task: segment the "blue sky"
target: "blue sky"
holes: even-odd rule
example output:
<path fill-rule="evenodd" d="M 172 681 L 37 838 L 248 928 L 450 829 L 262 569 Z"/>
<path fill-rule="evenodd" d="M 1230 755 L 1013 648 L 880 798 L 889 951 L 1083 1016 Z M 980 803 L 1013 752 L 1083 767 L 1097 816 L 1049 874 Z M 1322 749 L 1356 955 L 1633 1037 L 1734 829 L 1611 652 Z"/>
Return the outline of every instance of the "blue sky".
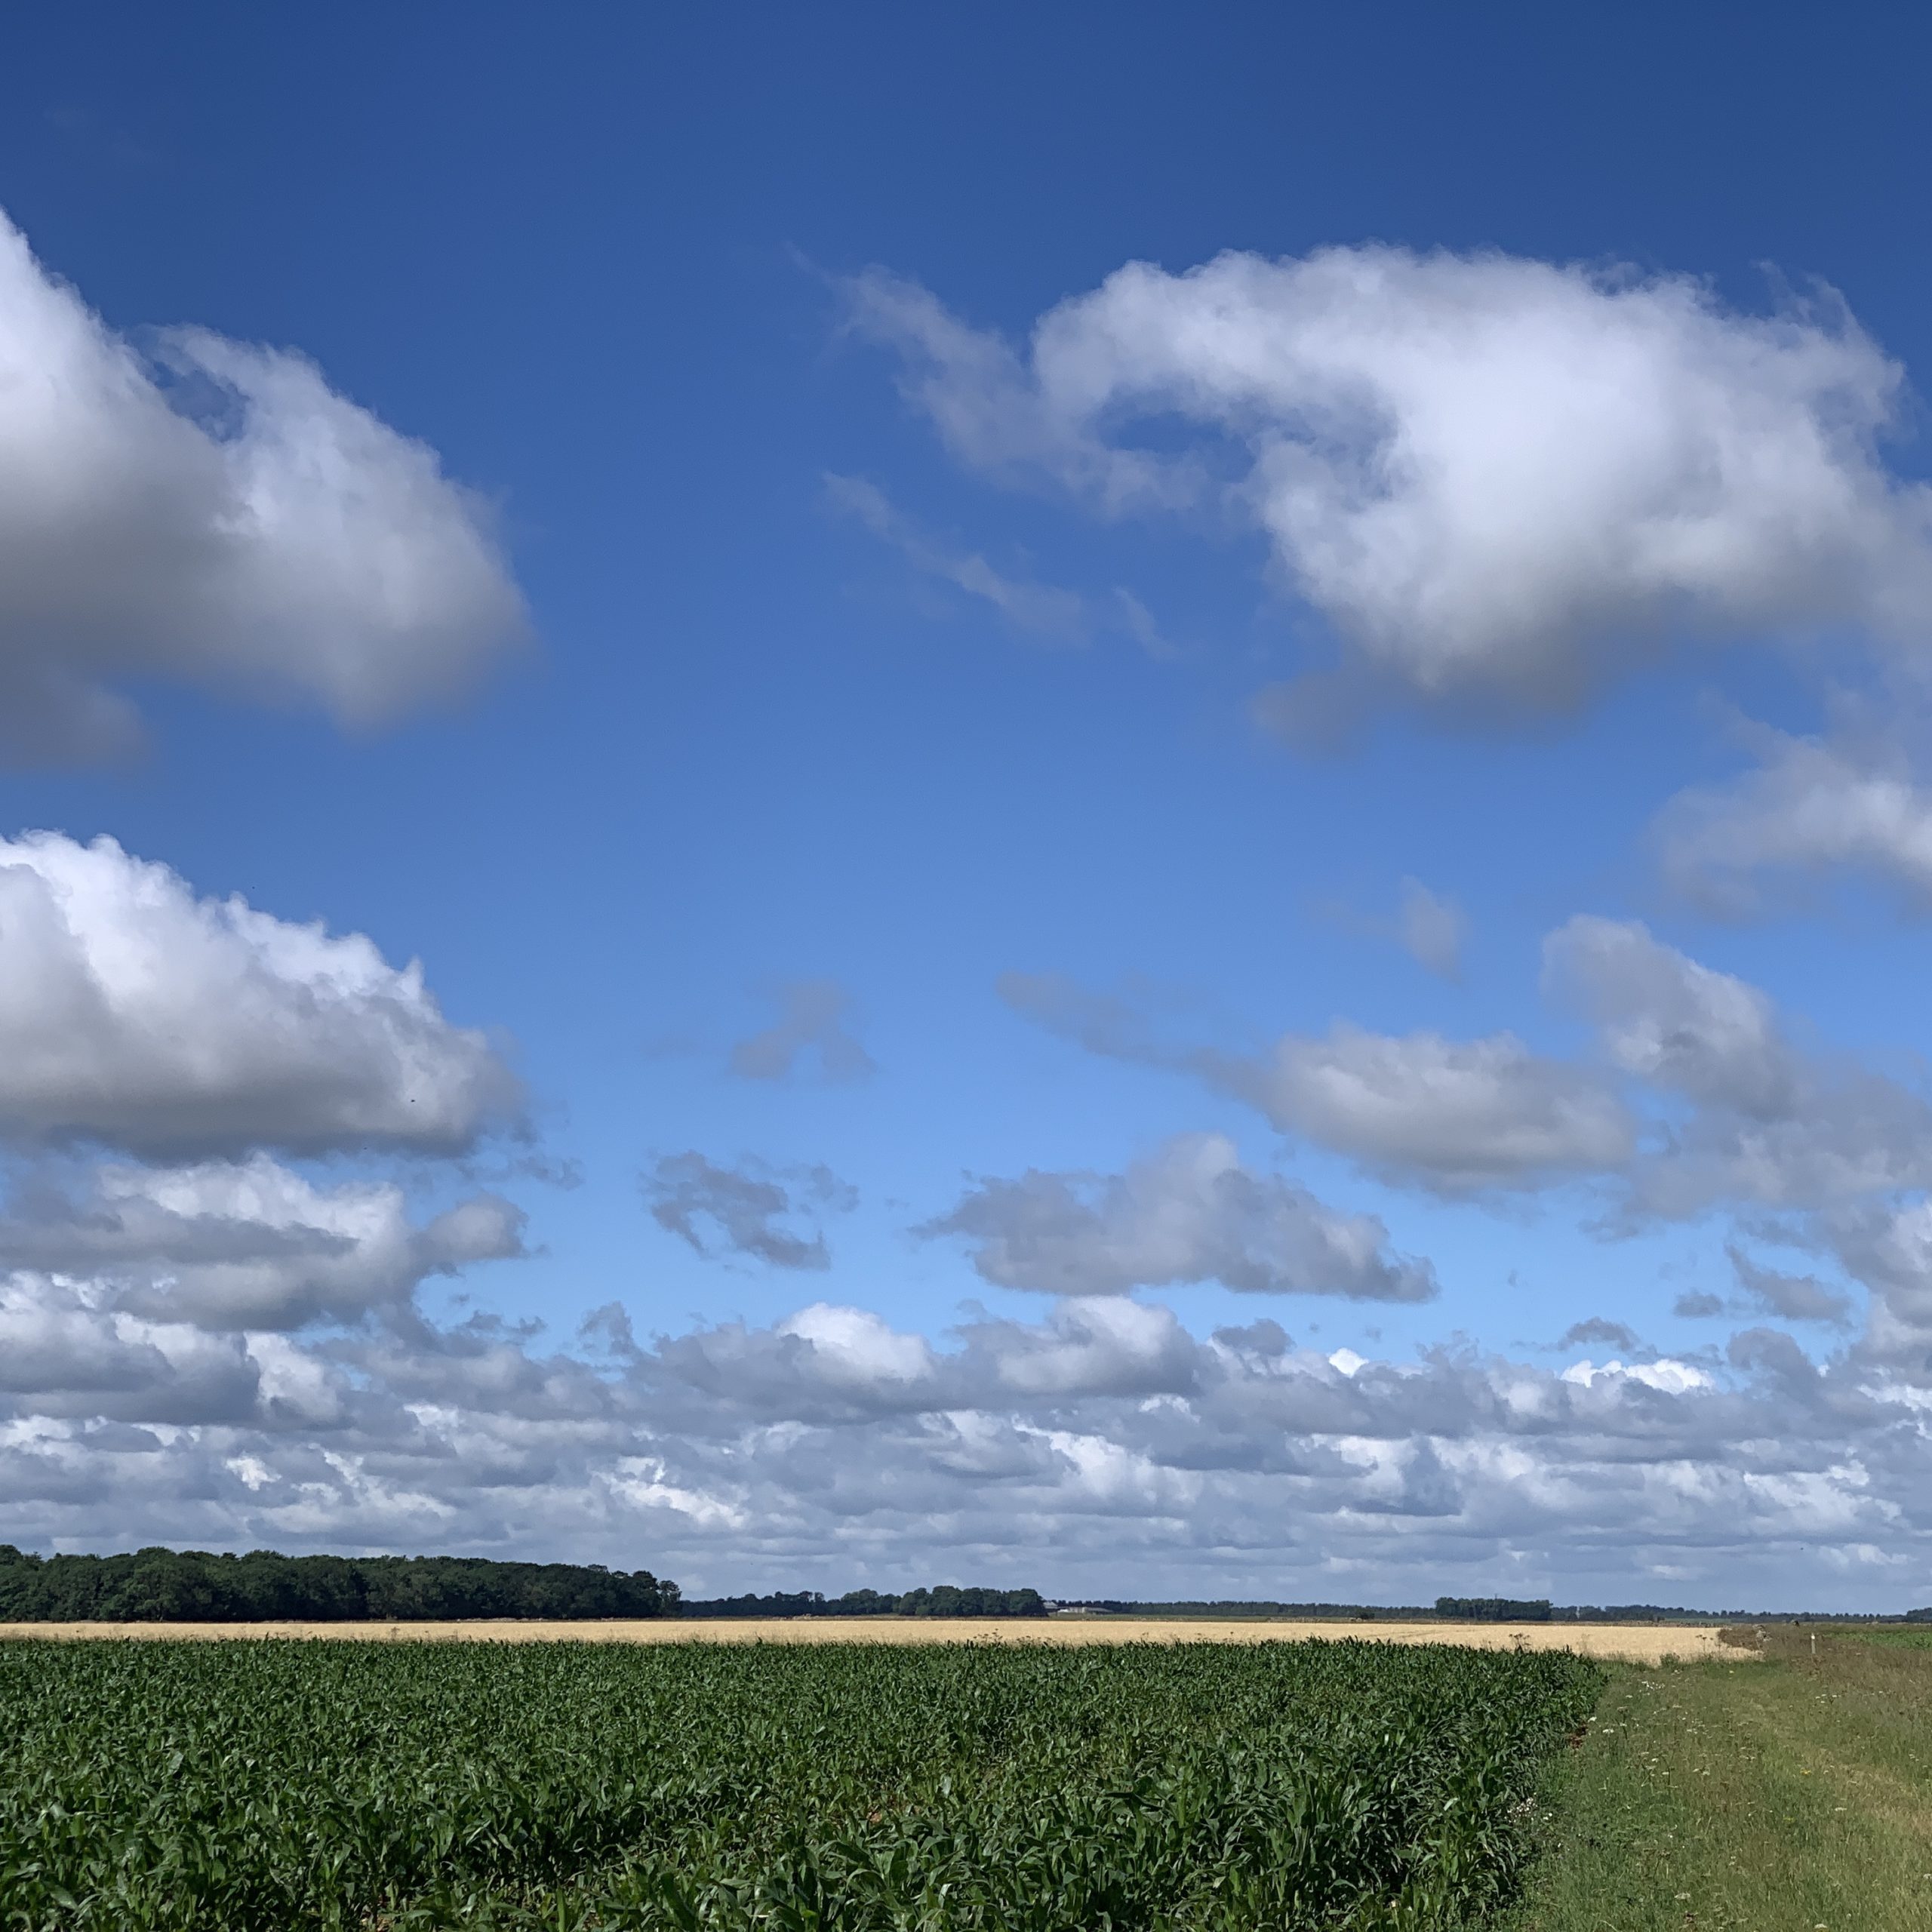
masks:
<path fill-rule="evenodd" d="M 1932 1378 L 1932 1131 L 1920 988 L 1932 860 L 1925 685 L 1927 270 L 1912 213 L 1927 28 L 1904 10 L 1158 9 L 753 10 L 687 18 L 438 7 L 293 14 L 101 8 L 17 26 L 0 79 L 0 205 L 20 233 L 0 288 L 0 819 L 17 910 L 0 921 L 0 1125 L 8 1151 L 0 1533 L 26 1545 L 457 1548 L 649 1564 L 700 1589 L 986 1579 L 1069 1592 L 1415 1598 L 1494 1588 L 1594 1600 L 1932 1601 L 1921 1424 Z"/>

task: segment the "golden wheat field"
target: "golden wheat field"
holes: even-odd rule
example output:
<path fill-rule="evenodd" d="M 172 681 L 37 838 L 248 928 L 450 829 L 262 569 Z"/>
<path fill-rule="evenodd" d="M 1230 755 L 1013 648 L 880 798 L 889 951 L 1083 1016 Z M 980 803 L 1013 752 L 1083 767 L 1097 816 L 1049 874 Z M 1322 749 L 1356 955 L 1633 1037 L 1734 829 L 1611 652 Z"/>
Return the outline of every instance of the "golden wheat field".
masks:
<path fill-rule="evenodd" d="M 1710 1657 L 1721 1653 L 1717 1628 L 1611 1624 L 1449 1624 L 1435 1623 L 1254 1622 L 1106 1618 L 1035 1620 L 870 1618 L 543 1621 L 496 1620 L 403 1623 L 0 1623 L 0 1636 L 80 1640 L 307 1639 L 419 1641 L 789 1644 L 971 1642 L 1072 1645 L 1140 1642 L 1240 1644 L 1348 1639 L 1389 1644 L 1442 1644 L 1484 1649 L 1568 1650 L 1590 1657 L 1647 1664 Z M 1752 1655 L 1747 1649 L 1725 1650 L 1733 1660 Z"/>

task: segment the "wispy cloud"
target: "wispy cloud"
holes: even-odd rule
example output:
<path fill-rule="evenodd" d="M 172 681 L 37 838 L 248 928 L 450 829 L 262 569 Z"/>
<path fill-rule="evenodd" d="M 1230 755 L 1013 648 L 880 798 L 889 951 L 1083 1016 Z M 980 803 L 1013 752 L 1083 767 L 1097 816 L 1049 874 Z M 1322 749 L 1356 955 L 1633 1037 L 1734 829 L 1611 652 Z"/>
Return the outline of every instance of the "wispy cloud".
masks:
<path fill-rule="evenodd" d="M 1462 969 L 1462 949 L 1467 930 L 1467 918 L 1454 900 L 1434 891 L 1411 876 L 1401 881 L 1398 923 L 1398 937 L 1405 951 L 1426 970 L 1451 982 L 1460 980 Z"/>
<path fill-rule="evenodd" d="M 1134 592 L 1116 586 L 1111 595 L 1119 628 L 1151 658 L 1166 661 L 1181 657 L 1182 648 L 1167 635 L 1147 606 Z"/>
<path fill-rule="evenodd" d="M 823 482 L 831 505 L 898 551 L 915 569 L 989 605 L 1013 626 L 1038 637 L 1065 643 L 1084 643 L 1091 635 L 1091 624 L 1085 601 L 1073 592 L 1014 578 L 999 571 L 980 553 L 952 548 L 936 540 L 897 508 L 877 486 L 862 478 L 828 473 Z"/>
<path fill-rule="evenodd" d="M 730 1051 L 730 1070 L 743 1078 L 774 1081 L 789 1080 L 805 1065 L 814 1061 L 822 1078 L 836 1082 L 864 1079 L 875 1071 L 875 1063 L 847 1023 L 852 1004 L 849 992 L 834 979 L 816 978 L 786 983 L 776 990 L 780 1015 L 773 1025 L 737 1041 Z"/>
<path fill-rule="evenodd" d="M 822 1270 L 830 1266 L 830 1255 L 822 1229 L 803 1235 L 782 1224 L 789 1220 L 829 1211 L 847 1211 L 857 1203 L 855 1192 L 825 1166 L 774 1169 L 747 1157 L 734 1164 L 719 1164 L 694 1150 L 659 1157 L 640 1177 L 640 1189 L 658 1226 L 681 1238 L 700 1254 L 746 1256 L 780 1269 Z"/>

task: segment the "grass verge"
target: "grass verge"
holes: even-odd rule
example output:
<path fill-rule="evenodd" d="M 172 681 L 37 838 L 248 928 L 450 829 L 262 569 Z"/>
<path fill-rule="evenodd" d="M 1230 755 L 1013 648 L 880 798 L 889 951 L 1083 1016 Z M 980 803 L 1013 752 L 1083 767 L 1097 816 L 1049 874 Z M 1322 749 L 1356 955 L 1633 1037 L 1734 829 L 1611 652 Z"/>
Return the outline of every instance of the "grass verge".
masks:
<path fill-rule="evenodd" d="M 1777 1630 L 1766 1638 L 1768 1660 L 1617 1668 L 1594 1718 L 1545 1795 L 1542 1855 L 1511 1927 L 1524 1932 L 1915 1932 L 1932 1930 L 1932 1648 L 1825 1634 Z"/>

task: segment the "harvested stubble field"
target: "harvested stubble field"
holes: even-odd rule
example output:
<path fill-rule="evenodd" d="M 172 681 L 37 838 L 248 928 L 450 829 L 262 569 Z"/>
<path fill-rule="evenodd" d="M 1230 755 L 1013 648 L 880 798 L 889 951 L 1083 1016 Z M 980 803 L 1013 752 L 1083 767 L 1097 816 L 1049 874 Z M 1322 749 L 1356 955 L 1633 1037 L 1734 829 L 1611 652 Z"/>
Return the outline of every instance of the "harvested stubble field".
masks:
<path fill-rule="evenodd" d="M 1240 1645 L 1322 1641 L 1496 1650 L 1561 1651 L 1600 1660 L 1648 1664 L 1749 1654 L 1724 1650 L 1718 1628 L 1684 1626 L 1193 1620 L 1096 1617 L 1041 1620 L 948 1620 L 914 1618 L 687 1620 L 557 1622 L 178 1623 L 0 1624 L 0 1638 L 184 1641 L 280 1638 L 374 1641 L 641 1644 L 1011 1644 L 1065 1646 L 1211 1643 Z"/>
<path fill-rule="evenodd" d="M 1598 1700 L 1602 1668 L 1568 1652 L 1328 1643 L 1097 1641 L 1084 1631 L 1072 1644 L 0 1643 L 0 1921 L 14 1932 L 278 1932 L 471 1927 L 586 1932 L 1428 1932 L 1481 1922 L 1514 1892 L 1530 1844 L 1537 1791 Z"/>

